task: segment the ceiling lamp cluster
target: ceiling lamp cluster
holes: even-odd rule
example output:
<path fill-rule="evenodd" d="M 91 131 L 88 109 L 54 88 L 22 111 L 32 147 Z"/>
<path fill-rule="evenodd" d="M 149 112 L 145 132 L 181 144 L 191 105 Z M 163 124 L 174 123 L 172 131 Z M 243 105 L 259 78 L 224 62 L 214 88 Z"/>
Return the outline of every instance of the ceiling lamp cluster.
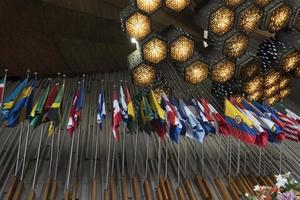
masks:
<path fill-rule="evenodd" d="M 190 38 L 184 35 L 181 35 L 173 41 L 172 41 L 170 45 L 171 57 L 174 61 L 179 62 L 184 62 L 186 61 L 193 55 L 194 51 L 194 41 Z"/>
<path fill-rule="evenodd" d="M 224 52 L 226 56 L 232 59 L 236 59 L 245 54 L 248 46 L 248 41 L 249 43 L 248 37 L 240 33 L 236 33 L 227 40 L 225 41 L 224 48 Z"/>
<path fill-rule="evenodd" d="M 246 34 L 250 34 L 251 33 L 260 27 L 261 24 L 263 19 L 263 11 L 258 7 L 254 5 L 251 5 L 242 11 L 239 16 L 238 29 L 242 32 Z"/>
<path fill-rule="evenodd" d="M 166 58 L 168 53 L 168 47 L 167 42 L 158 36 L 153 36 L 148 39 L 150 40 L 145 41 L 145 42 L 142 47 L 143 56 L 145 60 L 151 63 L 157 64 Z"/>
<path fill-rule="evenodd" d="M 232 62 L 226 59 L 224 59 L 222 60 L 215 64 L 216 65 L 212 67 L 212 80 L 218 83 L 224 83 L 230 79 L 234 76 L 235 68 L 235 64 Z"/>
<path fill-rule="evenodd" d="M 222 36 L 233 28 L 234 24 L 235 16 L 235 12 L 232 10 L 224 6 L 223 6 L 219 8 L 210 15 L 209 24 L 209 29 L 210 31 L 218 36 Z"/>

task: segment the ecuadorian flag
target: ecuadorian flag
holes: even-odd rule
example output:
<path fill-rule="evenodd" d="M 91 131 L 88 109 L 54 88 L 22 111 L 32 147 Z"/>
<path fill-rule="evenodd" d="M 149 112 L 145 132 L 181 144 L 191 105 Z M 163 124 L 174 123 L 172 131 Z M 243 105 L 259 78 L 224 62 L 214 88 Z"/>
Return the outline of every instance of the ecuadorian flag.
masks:
<path fill-rule="evenodd" d="M 246 143 L 251 144 L 255 144 L 255 143 L 257 132 L 254 127 L 252 121 L 245 115 L 236 108 L 229 100 L 225 99 L 225 119 L 227 122 L 230 127 L 231 125 L 231 135 L 232 135 L 237 138 Z"/>

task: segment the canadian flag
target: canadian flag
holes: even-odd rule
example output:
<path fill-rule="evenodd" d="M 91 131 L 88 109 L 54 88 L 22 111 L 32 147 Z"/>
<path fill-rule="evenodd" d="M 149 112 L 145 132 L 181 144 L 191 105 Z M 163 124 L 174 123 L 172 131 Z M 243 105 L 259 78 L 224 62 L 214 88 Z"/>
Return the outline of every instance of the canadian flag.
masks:
<path fill-rule="evenodd" d="M 112 125 L 112 129 L 114 138 L 117 143 L 119 139 L 119 126 L 122 119 L 122 115 L 118 100 L 116 91 L 114 89 L 113 98 L 113 110 Z"/>

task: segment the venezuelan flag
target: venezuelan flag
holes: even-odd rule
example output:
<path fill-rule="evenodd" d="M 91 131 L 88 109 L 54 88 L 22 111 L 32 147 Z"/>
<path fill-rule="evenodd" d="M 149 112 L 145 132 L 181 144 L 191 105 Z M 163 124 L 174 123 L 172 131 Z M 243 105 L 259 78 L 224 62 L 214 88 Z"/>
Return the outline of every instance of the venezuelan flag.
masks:
<path fill-rule="evenodd" d="M 231 135 L 232 135 L 237 138 L 246 143 L 251 144 L 255 144 L 257 133 L 253 125 L 253 122 L 245 115 L 238 110 L 229 100 L 225 99 L 225 119 L 231 129 Z"/>

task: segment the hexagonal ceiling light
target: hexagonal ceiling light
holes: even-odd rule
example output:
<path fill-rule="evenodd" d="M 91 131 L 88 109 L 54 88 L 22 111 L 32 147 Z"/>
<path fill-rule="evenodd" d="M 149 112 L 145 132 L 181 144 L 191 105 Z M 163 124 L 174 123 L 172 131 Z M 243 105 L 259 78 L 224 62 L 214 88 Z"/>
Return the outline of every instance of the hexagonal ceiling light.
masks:
<path fill-rule="evenodd" d="M 221 36 L 228 32 L 233 28 L 235 17 L 235 12 L 230 9 L 226 7 L 222 6 L 216 10 L 210 15 L 209 22 L 209 30 L 213 33 L 219 36 Z"/>
<path fill-rule="evenodd" d="M 224 52 L 227 57 L 234 59 L 236 59 L 246 53 L 246 52 L 248 45 L 248 37 L 242 34 L 238 33 L 236 33 L 227 40 L 225 41 L 224 48 Z"/>
<path fill-rule="evenodd" d="M 165 6 L 170 9 L 174 11 L 179 12 L 185 8 L 190 4 L 190 0 L 165 0 Z"/>
<path fill-rule="evenodd" d="M 282 58 L 280 66 L 281 70 L 282 68 L 285 72 L 289 72 L 291 71 L 300 65 L 300 55 L 298 51 L 294 50 L 291 51 L 283 55 Z"/>
<path fill-rule="evenodd" d="M 175 61 L 180 62 L 184 62 L 193 56 L 194 50 L 194 41 L 190 38 L 184 35 L 181 35 L 173 41 L 171 42 L 170 46 L 171 58 Z"/>
<path fill-rule="evenodd" d="M 185 76 L 184 74 L 185 80 L 189 83 L 194 84 L 198 84 L 205 80 L 208 76 L 209 70 L 208 65 L 202 61 L 198 60 L 196 60 L 185 68 Z"/>
<path fill-rule="evenodd" d="M 134 38 L 139 41 L 143 39 L 151 33 L 151 22 L 149 17 L 143 14 L 139 11 L 137 11 L 135 12 L 125 19 L 124 23 L 125 25 L 125 30 L 129 37 Z"/>
<path fill-rule="evenodd" d="M 156 64 L 160 62 L 167 57 L 168 47 L 167 48 L 167 43 L 163 40 L 155 36 L 151 38 L 142 45 L 143 57 L 146 61 Z"/>
<path fill-rule="evenodd" d="M 254 5 L 248 7 L 242 11 L 241 12 L 239 16 L 238 29 L 242 32 L 246 34 L 252 33 L 254 31 L 259 28 L 262 22 L 263 16 L 263 11 L 258 7 Z"/>
<path fill-rule="evenodd" d="M 235 70 L 235 64 L 232 62 L 226 59 L 223 59 L 212 67 L 212 80 L 219 83 L 224 83 L 229 80 L 229 79 L 233 77 Z"/>
<path fill-rule="evenodd" d="M 161 7 L 161 0 L 136 0 L 136 4 L 137 8 L 147 13 L 151 14 Z"/>

